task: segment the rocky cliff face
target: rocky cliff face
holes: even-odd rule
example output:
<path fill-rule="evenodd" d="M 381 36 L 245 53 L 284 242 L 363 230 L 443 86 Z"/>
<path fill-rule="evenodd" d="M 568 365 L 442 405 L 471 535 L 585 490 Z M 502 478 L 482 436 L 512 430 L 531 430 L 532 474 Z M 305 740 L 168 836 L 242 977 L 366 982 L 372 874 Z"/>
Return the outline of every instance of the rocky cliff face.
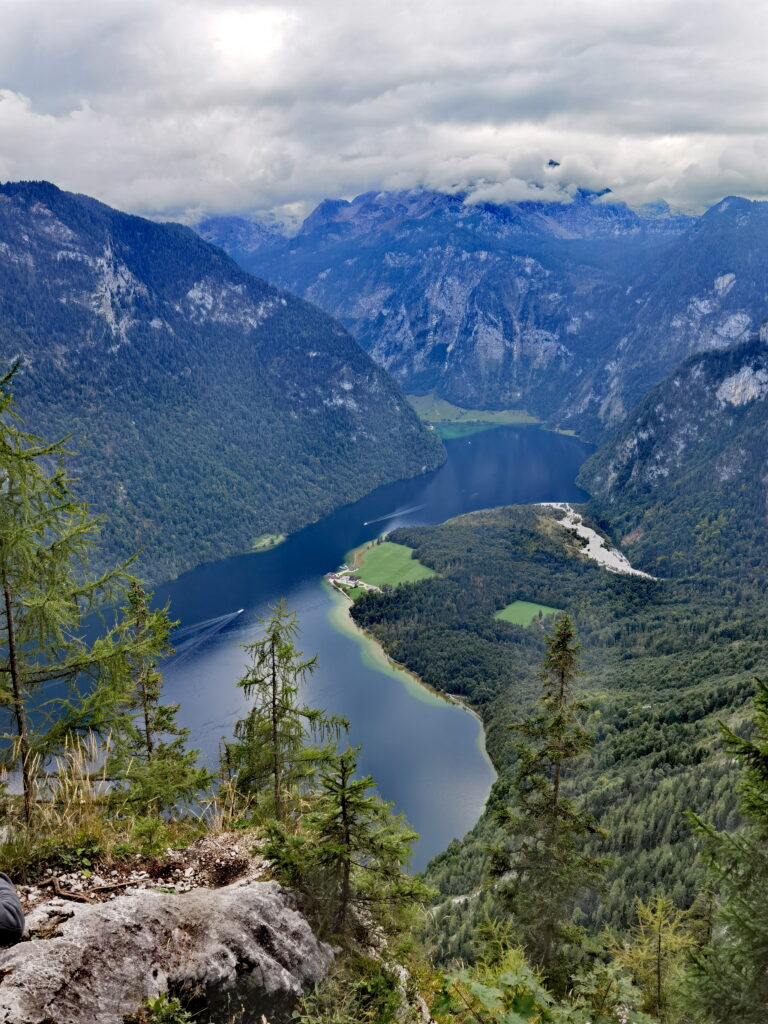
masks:
<path fill-rule="evenodd" d="M 288 532 L 383 483 L 433 467 L 444 455 L 437 439 L 422 428 L 397 387 L 338 323 L 312 305 L 252 277 L 189 229 L 125 215 L 87 198 L 65 193 L 43 182 L 0 185 L 0 363 L 21 363 L 13 385 L 28 428 L 49 437 L 71 434 L 75 474 L 83 478 L 82 493 L 96 511 L 109 512 L 104 535 L 107 556 L 118 558 L 145 547 L 143 571 L 155 579 L 172 576 L 204 560 L 248 549 L 258 534 Z"/>
<path fill-rule="evenodd" d="M 768 310 L 765 268 L 768 255 L 768 204 L 730 197 L 715 206 L 628 282 L 627 303 L 618 311 L 614 341 L 608 360 L 593 367 L 571 407 L 574 422 L 614 424 L 628 413 L 649 387 L 671 372 L 682 360 L 696 352 L 733 347 L 755 335 Z"/>
<path fill-rule="evenodd" d="M 326 201 L 308 218 L 297 238 L 282 241 L 254 227 L 251 235 L 239 221 L 237 247 L 233 247 L 227 217 L 203 223 L 198 230 L 229 250 L 242 264 L 312 299 L 341 319 L 380 364 L 390 369 L 406 388 L 420 393 L 432 390 L 464 407 L 522 406 L 596 437 L 620 421 L 652 385 L 693 352 L 736 345 L 753 334 L 768 311 L 764 272 L 768 250 L 768 205 L 729 197 L 698 219 L 671 215 L 664 206 L 635 212 L 604 197 L 580 193 L 571 204 L 465 205 L 460 197 L 421 192 L 363 195 L 351 202 Z"/>
<path fill-rule="evenodd" d="M 348 202 L 326 201 L 306 220 L 298 237 L 278 243 L 273 236 L 265 243 L 258 227 L 246 244 L 242 239 L 242 223 L 238 221 L 238 245 L 232 246 L 233 224 L 222 218 L 198 226 L 203 236 L 224 246 L 243 265 L 303 294 L 340 318 L 379 363 L 391 371 L 407 389 L 423 392 L 431 390 L 461 405 L 486 407 L 521 406 L 543 415 L 565 415 L 600 353 L 614 338 L 618 310 L 624 306 L 628 278 L 691 224 L 688 218 L 671 216 L 663 207 L 639 214 L 590 194 L 578 194 L 571 204 L 520 203 L 508 206 L 467 205 L 461 197 L 421 192 L 368 194 Z"/>
<path fill-rule="evenodd" d="M 653 389 L 622 426 L 583 466 L 578 481 L 592 494 L 597 507 L 634 559 L 651 572 L 679 575 L 716 569 L 720 575 L 762 573 L 768 566 L 768 452 L 765 441 L 768 430 L 768 342 L 756 339 L 733 348 L 702 353 L 687 360 L 664 382 Z"/>

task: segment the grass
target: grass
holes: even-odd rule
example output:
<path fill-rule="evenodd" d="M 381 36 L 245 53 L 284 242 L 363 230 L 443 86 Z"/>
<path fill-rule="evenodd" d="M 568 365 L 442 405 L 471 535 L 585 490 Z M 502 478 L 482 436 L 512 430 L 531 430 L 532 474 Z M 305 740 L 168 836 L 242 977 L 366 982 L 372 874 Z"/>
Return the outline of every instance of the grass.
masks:
<path fill-rule="evenodd" d="M 412 582 L 434 576 L 435 572 L 412 557 L 412 549 L 404 545 L 387 542 L 375 544 L 358 552 L 355 557 L 360 579 L 369 584 L 380 587 L 386 585 L 394 587 L 401 583 Z"/>
<path fill-rule="evenodd" d="M 562 609 L 552 607 L 530 602 L 517 600 L 496 613 L 494 618 L 517 625 L 526 626 L 530 625 L 539 615 L 544 616 L 561 613 Z"/>
<path fill-rule="evenodd" d="M 265 551 L 270 549 L 285 541 L 287 534 L 263 534 L 253 540 L 252 550 L 255 552 Z"/>
<path fill-rule="evenodd" d="M 511 424 L 535 424 L 541 422 L 525 410 L 521 409 L 489 410 L 464 409 L 431 394 L 424 396 L 406 396 L 408 401 L 422 420 L 435 425 L 454 424 L 473 424 L 479 429 L 487 429 L 491 426 L 497 426 Z M 440 433 L 442 437 L 465 436 L 461 434 L 445 435 L 441 428 Z"/>

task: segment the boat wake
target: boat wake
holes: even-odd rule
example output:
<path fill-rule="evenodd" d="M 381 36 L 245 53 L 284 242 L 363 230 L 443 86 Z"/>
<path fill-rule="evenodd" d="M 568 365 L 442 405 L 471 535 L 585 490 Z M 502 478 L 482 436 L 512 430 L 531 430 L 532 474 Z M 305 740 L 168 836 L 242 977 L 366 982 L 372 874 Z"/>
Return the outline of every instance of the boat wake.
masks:
<path fill-rule="evenodd" d="M 426 503 L 425 503 L 408 508 L 398 510 L 364 522 L 363 526 L 371 525 L 403 515 L 420 510 L 426 507 Z"/>
<path fill-rule="evenodd" d="M 171 642 L 174 648 L 174 653 L 169 660 L 176 662 L 189 656 L 212 639 L 217 634 L 233 622 L 244 612 L 242 608 L 234 612 L 212 618 L 172 631 Z"/>

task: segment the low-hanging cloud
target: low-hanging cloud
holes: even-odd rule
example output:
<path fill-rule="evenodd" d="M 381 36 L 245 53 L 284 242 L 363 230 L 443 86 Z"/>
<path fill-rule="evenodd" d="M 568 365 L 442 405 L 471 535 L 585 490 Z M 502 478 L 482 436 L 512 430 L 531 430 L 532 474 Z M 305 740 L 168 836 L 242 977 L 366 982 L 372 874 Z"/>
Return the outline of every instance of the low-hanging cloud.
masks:
<path fill-rule="evenodd" d="M 280 218 L 300 215 L 325 196 L 350 196 L 366 190 L 423 187 L 468 191 L 477 200 L 563 199 L 577 187 L 611 188 L 617 197 L 635 205 L 665 199 L 678 208 L 697 210 L 730 193 L 767 198 L 768 70 L 762 51 L 768 8 L 762 0 L 745 0 L 734 15 L 699 0 L 588 0 L 580 6 L 558 0 L 487 0 L 473 5 L 461 0 L 304 0 L 269 4 L 207 0 L 110 0 L 99 5 L 78 0 L 0 0 L 4 28 L 0 42 L 0 179 L 44 178 L 131 211 L 191 219 L 198 212 L 273 212 Z"/>

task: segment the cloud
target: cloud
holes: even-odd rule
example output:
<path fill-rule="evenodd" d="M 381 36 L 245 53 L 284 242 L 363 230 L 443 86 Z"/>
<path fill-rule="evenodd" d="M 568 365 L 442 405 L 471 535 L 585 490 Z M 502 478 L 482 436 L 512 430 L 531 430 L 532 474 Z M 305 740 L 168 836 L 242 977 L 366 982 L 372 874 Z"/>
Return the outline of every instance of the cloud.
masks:
<path fill-rule="evenodd" d="M 768 198 L 764 167 L 768 147 L 767 66 L 762 53 L 768 10 L 762 0 L 744 0 L 736 14 L 698 0 L 587 0 L 578 6 L 563 0 L 486 0 L 474 5 L 458 0 L 296 0 L 284 3 L 200 0 L 119 0 L 96 4 L 78 0 L 0 0 L 4 29 L 0 42 L 0 178 L 44 178 L 132 211 L 188 219 L 198 212 L 268 212 L 288 217 L 305 211 L 325 196 L 347 196 L 371 189 L 426 187 L 470 190 L 477 200 L 556 199 L 580 187 L 611 188 L 617 198 L 636 204 L 665 198 L 677 207 L 698 210 L 732 191 L 755 198 Z"/>

